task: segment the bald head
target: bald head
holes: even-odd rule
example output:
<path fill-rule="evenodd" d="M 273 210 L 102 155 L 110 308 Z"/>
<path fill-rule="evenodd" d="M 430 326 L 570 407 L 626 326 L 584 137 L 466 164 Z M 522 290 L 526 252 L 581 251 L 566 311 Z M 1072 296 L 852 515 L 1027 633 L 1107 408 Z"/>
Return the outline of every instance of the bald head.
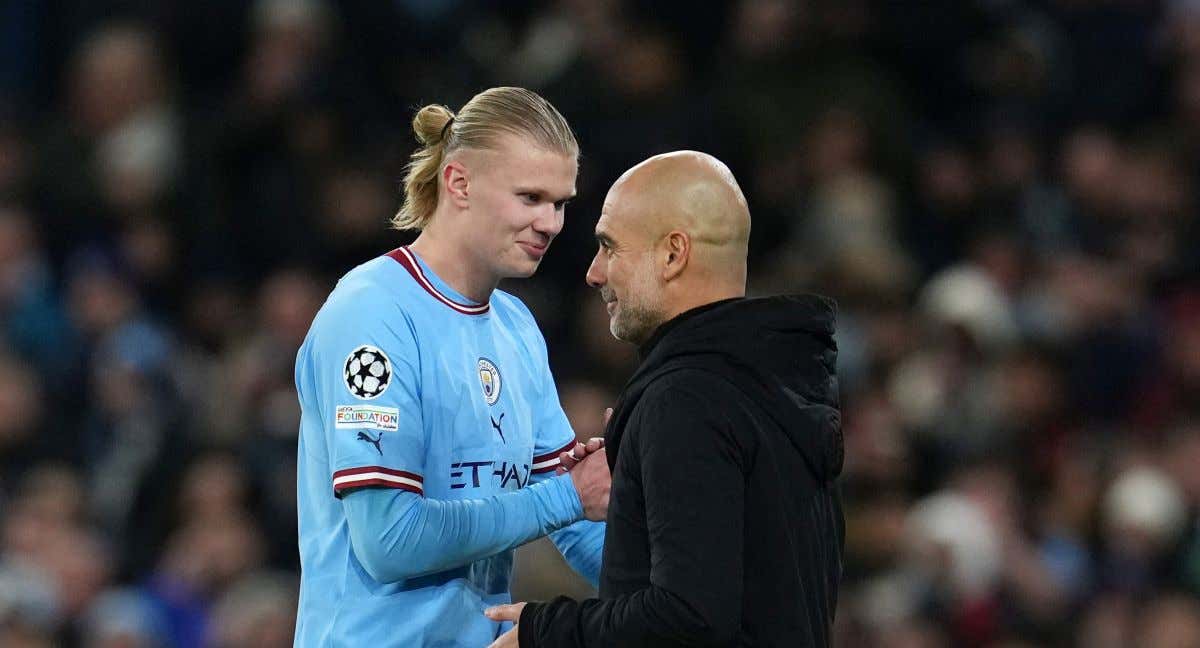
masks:
<path fill-rule="evenodd" d="M 602 298 L 609 304 L 612 331 L 618 338 L 638 342 L 663 322 L 691 308 L 745 294 L 747 246 L 750 229 L 750 217 L 746 199 L 728 167 L 711 155 L 693 151 L 680 151 L 654 156 L 625 172 L 609 190 L 595 234 L 601 247 L 588 272 L 588 283 L 600 289 Z"/>
<path fill-rule="evenodd" d="M 724 249 L 744 260 L 750 228 L 750 216 L 746 200 L 732 173 L 725 164 L 711 155 L 694 151 L 677 151 L 651 157 L 625 172 L 614 184 L 606 201 L 620 201 L 631 217 L 636 218 L 640 229 L 650 236 L 659 237 L 673 230 L 685 231 L 695 243 L 702 243 Z"/>

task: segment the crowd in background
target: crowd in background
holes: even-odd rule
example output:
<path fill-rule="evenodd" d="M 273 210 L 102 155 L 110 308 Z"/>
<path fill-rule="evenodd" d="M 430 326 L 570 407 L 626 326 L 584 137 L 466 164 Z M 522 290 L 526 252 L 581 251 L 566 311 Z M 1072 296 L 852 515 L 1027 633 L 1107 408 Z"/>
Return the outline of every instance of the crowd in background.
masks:
<path fill-rule="evenodd" d="M 522 84 L 547 96 L 571 122 L 583 148 L 577 198 L 537 277 L 504 285 L 528 303 L 544 329 L 563 404 L 581 438 L 601 435 L 601 417 L 635 364 L 634 350 L 610 338 L 603 304 L 582 279 L 595 247 L 591 232 L 607 187 L 624 169 L 652 154 L 685 147 L 713 153 L 731 165 L 751 203 L 751 293 L 814 291 L 836 297 L 846 462 L 842 480 L 848 539 L 835 633 L 838 647 L 1058 646 L 1183 648 L 1200 644 L 1200 3 L 1191 0 L 720 0 L 256 0 L 158 1 L 19 0 L 0 4 L 0 646 L 269 648 L 290 645 L 297 585 L 295 458 L 299 411 L 293 383 L 294 356 L 316 310 L 341 273 L 412 238 L 387 229 L 413 140 L 409 122 L 416 107 L 433 101 L 457 107 L 486 86 Z M 517 577 L 518 597 L 587 592 L 543 551 L 524 552 Z"/>

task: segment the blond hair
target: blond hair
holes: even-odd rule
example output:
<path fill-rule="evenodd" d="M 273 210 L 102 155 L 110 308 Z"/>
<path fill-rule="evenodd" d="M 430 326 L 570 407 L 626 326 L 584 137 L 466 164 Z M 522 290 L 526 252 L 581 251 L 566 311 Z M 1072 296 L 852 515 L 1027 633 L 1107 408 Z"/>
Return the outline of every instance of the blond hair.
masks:
<path fill-rule="evenodd" d="M 400 230 L 423 230 L 432 218 L 438 203 L 439 177 L 445 160 L 451 152 L 461 149 L 495 150 L 502 135 L 509 134 L 525 138 L 532 144 L 549 151 L 577 157 L 579 149 L 575 137 L 564 117 L 546 100 L 532 91 L 516 87 L 495 87 L 477 94 L 461 108 L 457 114 L 444 105 L 436 104 L 426 105 L 417 112 L 412 121 L 414 134 L 421 145 L 411 156 L 404 178 L 404 201 L 399 211 L 391 221 L 393 228 Z"/>

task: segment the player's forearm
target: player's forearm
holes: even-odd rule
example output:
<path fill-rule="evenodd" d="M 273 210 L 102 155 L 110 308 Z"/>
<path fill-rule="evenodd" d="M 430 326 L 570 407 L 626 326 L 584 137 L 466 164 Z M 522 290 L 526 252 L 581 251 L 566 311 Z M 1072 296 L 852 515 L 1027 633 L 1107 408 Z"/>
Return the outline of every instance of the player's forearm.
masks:
<path fill-rule="evenodd" d="M 578 573 L 590 582 L 593 587 L 598 587 L 606 527 L 605 523 L 582 520 L 563 528 L 548 535 L 569 565 Z M 534 476 L 534 482 L 543 481 L 554 476 Z"/>
<path fill-rule="evenodd" d="M 343 498 L 354 552 L 366 571 L 379 582 L 396 582 L 461 566 L 514 547 L 566 526 L 582 518 L 583 509 L 568 476 L 534 484 L 515 492 L 474 500 L 446 500 L 428 499 L 406 491 L 372 489 L 353 492 Z"/>
<path fill-rule="evenodd" d="M 593 587 L 598 587 L 602 558 L 604 538 L 606 527 L 605 523 L 582 520 L 550 534 L 551 539 L 571 567 L 590 582 Z"/>

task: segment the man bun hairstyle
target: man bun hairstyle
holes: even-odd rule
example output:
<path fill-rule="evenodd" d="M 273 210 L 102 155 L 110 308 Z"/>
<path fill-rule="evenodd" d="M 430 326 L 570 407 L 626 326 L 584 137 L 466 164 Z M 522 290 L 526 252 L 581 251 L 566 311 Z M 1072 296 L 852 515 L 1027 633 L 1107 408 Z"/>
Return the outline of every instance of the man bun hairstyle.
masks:
<path fill-rule="evenodd" d="M 491 150 L 496 148 L 503 134 L 515 135 L 544 150 L 578 157 L 578 142 L 565 119 L 549 102 L 530 90 L 516 87 L 495 87 L 477 94 L 456 113 L 444 105 L 430 104 L 417 111 L 412 122 L 414 134 L 420 145 L 412 154 L 405 173 L 403 205 L 392 220 L 392 227 L 399 230 L 423 230 L 432 218 L 437 206 L 441 171 L 449 154 L 461 149 Z"/>

